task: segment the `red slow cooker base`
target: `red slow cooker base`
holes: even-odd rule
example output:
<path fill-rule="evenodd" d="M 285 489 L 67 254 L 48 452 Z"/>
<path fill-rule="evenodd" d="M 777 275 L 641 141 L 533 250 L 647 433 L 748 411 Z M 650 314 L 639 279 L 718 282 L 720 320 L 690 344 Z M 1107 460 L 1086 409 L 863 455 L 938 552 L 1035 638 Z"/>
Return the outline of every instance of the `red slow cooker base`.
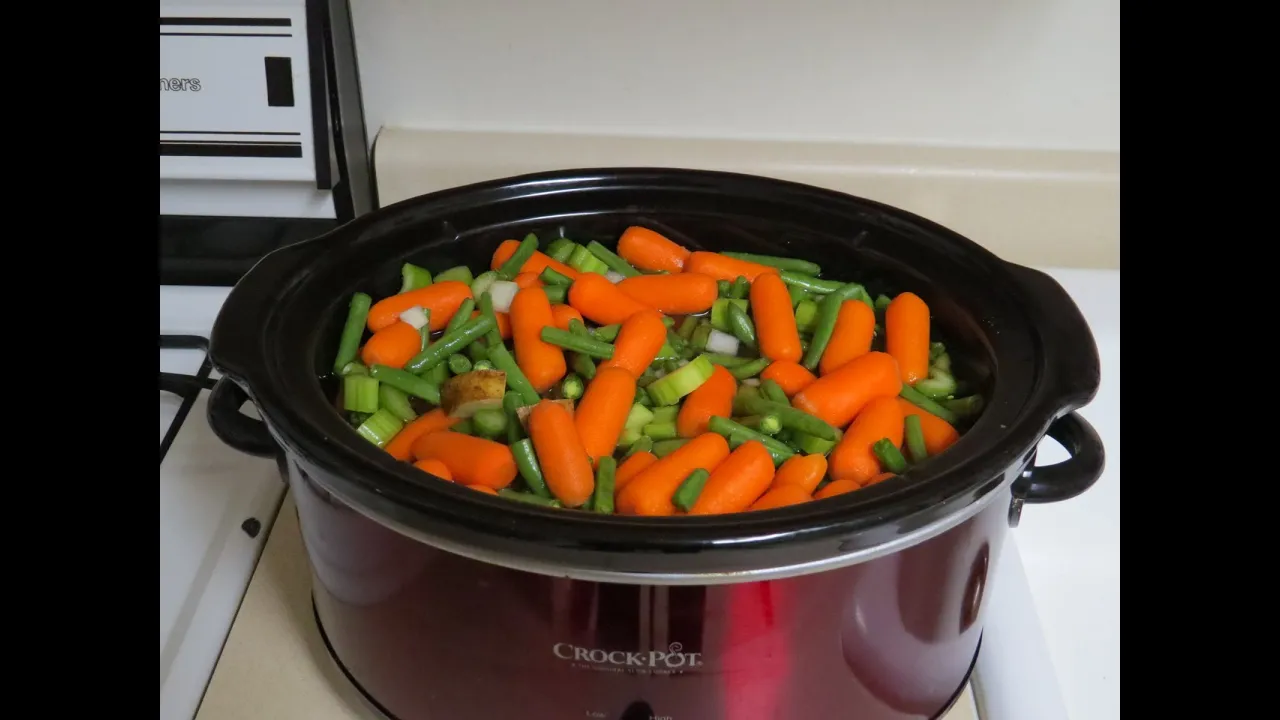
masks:
<path fill-rule="evenodd" d="M 370 692 L 363 687 L 339 657 L 331 642 L 315 607 L 313 597 L 313 616 L 317 624 L 321 638 L 332 660 L 344 676 L 369 704 L 390 720 L 407 720 L 399 717 L 381 704 Z M 665 715 L 643 700 L 637 700 L 622 710 L 620 714 L 613 717 L 603 716 L 608 720 L 655 720 L 663 718 L 674 718 L 674 715 Z M 929 720 L 939 720 L 953 709 L 964 693 L 973 673 L 981 646 L 981 637 L 978 646 L 963 679 L 942 710 Z M 509 717 L 529 717 L 522 708 Z"/>

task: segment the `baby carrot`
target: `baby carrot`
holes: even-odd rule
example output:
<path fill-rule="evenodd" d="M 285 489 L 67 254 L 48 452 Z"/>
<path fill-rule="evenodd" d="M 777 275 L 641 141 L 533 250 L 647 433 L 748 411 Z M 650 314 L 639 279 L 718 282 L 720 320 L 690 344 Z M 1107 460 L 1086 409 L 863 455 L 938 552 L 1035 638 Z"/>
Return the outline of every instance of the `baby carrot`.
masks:
<path fill-rule="evenodd" d="M 517 468 L 509 446 L 485 439 L 452 431 L 430 432 L 416 440 L 412 445 L 413 456 L 419 460 L 439 460 L 448 468 L 454 481 L 464 485 L 482 485 L 496 489 L 505 488 L 515 479 Z"/>
<path fill-rule="evenodd" d="M 884 472 L 874 476 L 861 485 L 862 488 L 868 487 L 896 476 L 895 473 L 889 472 Z"/>
<path fill-rule="evenodd" d="M 790 484 L 796 485 L 803 489 L 806 495 L 813 492 L 826 474 L 828 467 L 828 463 L 826 457 L 820 454 L 801 455 L 797 454 L 786 461 L 779 467 L 774 477 L 772 487 L 776 488 Z"/>
<path fill-rule="evenodd" d="M 582 273 L 569 288 L 568 303 L 586 318 L 599 325 L 619 324 L 638 312 L 651 309 L 627 295 L 602 275 L 595 273 Z"/>
<path fill-rule="evenodd" d="M 614 344 L 612 357 L 600 364 L 599 369 L 612 367 L 621 368 L 629 372 L 634 378 L 638 378 L 654 360 L 667 338 L 667 330 L 659 314 L 652 310 L 645 310 L 634 314 L 623 322 Z"/>
<path fill-rule="evenodd" d="M 856 481 L 850 480 L 835 480 L 816 492 L 812 497 L 816 500 L 825 499 L 853 491 L 857 490 L 861 487 Z"/>
<path fill-rule="evenodd" d="M 540 251 L 535 251 L 520 269 L 521 273 L 526 272 L 539 274 L 549 266 L 558 272 L 571 278 L 578 278 L 579 272 L 563 263 L 556 261 Z M 495 271 L 505 263 L 516 251 L 521 243 L 516 240 L 507 240 L 502 242 L 494 254 L 491 263 L 491 269 Z"/>
<path fill-rule="evenodd" d="M 755 325 L 761 355 L 776 361 L 780 360 L 798 362 L 803 355 L 789 292 L 786 285 L 777 274 L 761 274 L 752 283 L 750 290 L 750 304 Z"/>
<path fill-rule="evenodd" d="M 579 507 L 590 498 L 594 489 L 594 475 L 591 463 L 574 423 L 573 417 L 563 405 L 549 400 L 544 400 L 535 405 L 528 418 L 528 431 L 542 469 L 545 481 L 554 496 L 566 507 Z"/>
<path fill-rule="evenodd" d="M 708 431 L 708 424 L 712 415 L 727 418 L 732 416 L 733 401 L 737 391 L 737 381 L 727 368 L 716 365 L 710 378 L 686 397 L 677 415 L 676 424 L 678 433 L 681 437 L 690 438 L 700 435 Z"/>
<path fill-rule="evenodd" d="M 870 351 L 876 322 L 875 313 L 870 307 L 860 300 L 845 300 L 841 305 L 835 325 L 828 344 L 821 357 L 819 364 L 819 372 L 824 376 Z"/>
<path fill-rule="evenodd" d="M 675 514 L 676 509 L 671 499 L 676 490 L 690 473 L 699 468 L 711 470 L 719 466 L 729 454 L 728 443 L 722 436 L 712 433 L 706 433 L 691 440 L 642 471 L 628 482 L 617 496 L 617 510 L 622 515 L 667 516 Z"/>
<path fill-rule="evenodd" d="M 544 284 L 537 273 L 527 272 L 520 272 L 513 278 L 513 282 L 521 288 L 534 287 L 542 287 Z"/>
<path fill-rule="evenodd" d="M 830 475 L 835 480 L 853 480 L 861 485 L 882 472 L 881 466 L 871 447 L 882 438 L 887 438 L 896 446 L 901 446 L 904 430 L 904 415 L 896 397 L 879 397 L 868 403 L 849 427 L 841 440 L 831 452 L 829 457 Z"/>
<path fill-rule="evenodd" d="M 926 450 L 930 456 L 939 454 L 955 443 L 959 438 L 959 433 L 952 425 L 945 420 L 934 415 L 899 397 L 898 402 L 904 416 L 915 415 L 920 418 L 921 428 L 924 438 Z"/>
<path fill-rule="evenodd" d="M 660 275 L 642 275 L 625 279 L 618 283 L 617 287 L 634 300 L 668 315 L 689 315 L 701 313 L 710 309 L 717 298 L 718 290 L 715 280 L 708 276 L 695 273 L 681 273 Z"/>
<path fill-rule="evenodd" d="M 434 332 L 444 329 L 463 302 L 472 296 L 469 285 L 459 281 L 443 281 L 418 289 L 390 296 L 379 301 L 370 308 L 366 322 L 370 331 L 375 332 L 398 321 L 400 313 L 413 307 L 418 306 L 429 311 L 430 330 Z"/>
<path fill-rule="evenodd" d="M 789 398 L 800 392 L 817 379 L 809 370 L 799 363 L 794 361 L 779 360 L 774 362 L 760 374 L 760 379 L 765 380 L 771 380 L 777 384 Z"/>
<path fill-rule="evenodd" d="M 623 232 L 617 244 L 617 251 L 620 256 L 638 269 L 653 271 L 666 271 L 672 273 L 680 273 L 690 254 L 689 250 L 653 230 L 638 226 L 631 226 Z"/>
<path fill-rule="evenodd" d="M 593 463 L 602 456 L 612 455 L 631 409 L 636 389 L 636 379 L 629 370 L 618 367 L 600 367 L 587 387 L 575 410 L 574 423 L 584 448 Z"/>
<path fill-rule="evenodd" d="M 898 363 L 902 381 L 912 385 L 917 381 L 928 376 L 929 367 L 930 323 L 929 308 L 922 299 L 910 292 L 904 292 L 892 300 L 885 312 L 885 349 Z"/>
<path fill-rule="evenodd" d="M 512 329 L 509 314 L 495 311 L 494 315 L 498 330 L 502 339 L 507 340 L 512 339 Z M 470 314 L 472 319 L 480 316 L 481 312 L 478 310 Z M 553 313 L 555 307 L 561 306 L 553 306 Z"/>
<path fill-rule="evenodd" d="M 774 466 L 772 457 L 764 445 L 752 439 L 738 447 L 712 472 L 696 502 L 688 514 L 697 515 L 731 513 L 744 511 L 766 492 L 774 478 Z"/>
<path fill-rule="evenodd" d="M 541 394 L 547 391 L 567 373 L 567 365 L 561 349 L 542 340 L 541 332 L 544 327 L 554 325 L 551 306 L 545 294 L 538 288 L 526 288 L 517 292 L 510 306 L 510 316 L 517 364 L 535 390 Z"/>
<path fill-rule="evenodd" d="M 896 362 L 891 356 L 880 352 L 870 352 L 852 361 L 840 368 L 818 379 L 792 398 L 792 406 L 817 417 L 838 428 L 844 428 L 870 401 L 879 397 L 892 397 L 897 395 L 902 386 Z"/>
<path fill-rule="evenodd" d="M 460 420 L 449 417 L 440 407 L 426 413 L 403 427 L 384 448 L 388 454 L 401 461 L 406 461 L 411 458 L 413 445 L 416 440 L 429 433 L 447 430 Z"/>
<path fill-rule="evenodd" d="M 751 506 L 747 510 L 754 511 L 778 508 L 807 502 L 812 499 L 810 493 L 805 491 L 802 487 L 793 484 L 789 485 L 777 486 L 775 477 L 775 484 Z"/>
<path fill-rule="evenodd" d="M 566 331 L 570 331 L 570 321 L 575 319 L 582 323 L 583 320 L 582 315 L 576 310 L 569 305 L 561 304 L 551 305 L 552 317 L 556 328 Z"/>
<path fill-rule="evenodd" d="M 633 479 L 642 471 L 658 461 L 657 456 L 648 451 L 639 451 L 626 459 L 619 465 L 615 473 L 615 496 Z"/>
<path fill-rule="evenodd" d="M 779 274 L 778 269 L 751 262 L 728 257 L 716 252 L 693 252 L 685 263 L 684 271 L 690 273 L 700 273 L 711 277 L 716 280 L 734 281 L 740 276 L 746 277 L 748 281 L 754 282 L 757 277 L 762 274 Z"/>
<path fill-rule="evenodd" d="M 452 475 L 448 468 L 444 463 L 437 459 L 425 459 L 414 463 L 414 467 L 444 480 L 452 481 Z"/>
<path fill-rule="evenodd" d="M 375 332 L 361 349 L 361 360 L 367 366 L 384 365 L 397 369 L 402 369 L 404 365 L 422 350 L 422 337 L 417 329 L 407 323 L 398 321 Z"/>
<path fill-rule="evenodd" d="M 481 485 L 474 485 L 466 485 L 467 488 L 478 491 L 488 494 L 497 496 L 499 493 L 494 489 L 487 486 Z"/>

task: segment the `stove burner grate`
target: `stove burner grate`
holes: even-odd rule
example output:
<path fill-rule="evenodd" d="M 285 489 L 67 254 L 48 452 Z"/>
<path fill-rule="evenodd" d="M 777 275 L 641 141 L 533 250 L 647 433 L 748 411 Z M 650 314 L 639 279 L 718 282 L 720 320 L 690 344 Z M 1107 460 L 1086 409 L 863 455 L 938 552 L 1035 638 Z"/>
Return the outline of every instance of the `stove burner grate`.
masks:
<path fill-rule="evenodd" d="M 211 389 L 216 381 L 209 377 L 212 368 L 207 356 L 209 340 L 201 336 L 185 335 L 161 335 L 159 341 L 160 349 L 203 350 L 206 354 L 196 375 L 189 375 L 159 371 L 159 387 L 162 392 L 169 392 L 181 397 L 183 401 L 160 444 L 160 463 L 162 464 L 170 447 L 201 391 Z"/>

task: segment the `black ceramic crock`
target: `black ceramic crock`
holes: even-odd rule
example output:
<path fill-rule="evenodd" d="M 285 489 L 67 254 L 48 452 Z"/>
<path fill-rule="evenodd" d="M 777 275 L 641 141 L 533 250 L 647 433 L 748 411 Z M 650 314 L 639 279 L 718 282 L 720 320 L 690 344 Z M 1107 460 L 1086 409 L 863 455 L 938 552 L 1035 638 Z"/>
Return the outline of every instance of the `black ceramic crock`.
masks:
<path fill-rule="evenodd" d="M 226 443 L 245 452 L 267 455 L 283 452 L 313 573 L 316 612 L 330 647 L 353 681 L 389 715 L 407 720 L 516 717 L 711 720 L 856 717 L 877 720 L 939 717 L 964 687 L 980 642 L 985 589 L 1007 527 L 1016 524 L 1021 504 L 1066 500 L 1088 489 L 1103 472 L 1103 448 L 1095 431 L 1074 411 L 1092 400 L 1100 382 L 1095 342 L 1077 307 L 1056 281 L 1037 271 L 1002 261 L 970 240 L 911 213 L 837 192 L 747 175 L 668 169 L 601 169 L 552 172 L 476 184 L 406 200 L 265 257 L 233 288 L 211 335 L 211 361 L 223 375 L 209 399 L 210 424 Z M 961 376 L 974 380 L 988 401 L 981 417 L 945 455 L 876 486 L 830 499 L 771 511 L 704 518 L 635 518 L 546 509 L 507 501 L 435 479 L 386 455 L 353 432 L 332 405 L 332 386 L 324 383 L 351 293 L 360 290 L 380 297 L 397 291 L 400 264 L 408 260 L 436 270 L 461 264 L 485 268 L 499 242 L 532 233 L 611 242 L 633 223 L 648 226 L 691 248 L 794 256 L 821 262 L 825 276 L 863 282 L 873 294 L 911 289 L 927 301 Z M 1048 434 L 1065 447 L 1071 459 L 1048 467 L 1032 467 L 1037 444 Z M 246 400 L 254 403 L 265 424 L 238 412 Z"/>

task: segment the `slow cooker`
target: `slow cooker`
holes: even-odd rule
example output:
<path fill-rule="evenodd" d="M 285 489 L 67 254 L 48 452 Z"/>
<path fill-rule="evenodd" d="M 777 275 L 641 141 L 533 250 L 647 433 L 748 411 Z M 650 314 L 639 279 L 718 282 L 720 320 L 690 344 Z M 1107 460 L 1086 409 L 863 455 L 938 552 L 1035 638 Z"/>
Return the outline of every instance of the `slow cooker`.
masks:
<path fill-rule="evenodd" d="M 1101 475 L 1105 455 L 1098 435 L 1076 412 L 1098 391 L 1100 363 L 1090 330 L 1071 298 L 1048 275 L 1001 260 L 970 240 L 912 213 L 846 194 L 760 177 L 704 171 L 638 168 L 557 171 L 475 184 L 405 200 L 264 257 L 231 291 L 212 330 L 210 358 L 222 376 L 211 395 L 208 418 L 221 439 L 239 451 L 283 457 L 313 575 L 314 614 L 330 650 L 355 685 L 388 716 L 402 720 L 578 719 L 639 720 L 906 720 L 941 716 L 962 692 L 980 649 L 986 593 L 1006 531 L 1017 522 L 1022 504 L 1064 501 L 1088 489 Z M 486 266 L 499 242 L 531 232 L 610 241 L 632 224 L 650 226 L 690 248 L 795 256 L 820 261 L 830 276 L 863 282 L 872 293 L 910 289 L 926 299 L 962 377 L 974 379 L 988 401 L 978 422 L 942 457 L 891 480 L 837 498 L 768 511 L 709 517 L 647 518 L 596 515 L 515 503 L 437 480 L 395 460 L 354 433 L 335 409 L 325 379 L 350 295 L 358 289 L 379 296 L 395 293 L 405 260 L 436 270 L 456 265 Z M 1057 465 L 1034 467 L 1037 444 L 1047 435 L 1062 445 L 1071 458 Z M 256 406 L 261 422 L 239 412 L 246 401 Z"/>

